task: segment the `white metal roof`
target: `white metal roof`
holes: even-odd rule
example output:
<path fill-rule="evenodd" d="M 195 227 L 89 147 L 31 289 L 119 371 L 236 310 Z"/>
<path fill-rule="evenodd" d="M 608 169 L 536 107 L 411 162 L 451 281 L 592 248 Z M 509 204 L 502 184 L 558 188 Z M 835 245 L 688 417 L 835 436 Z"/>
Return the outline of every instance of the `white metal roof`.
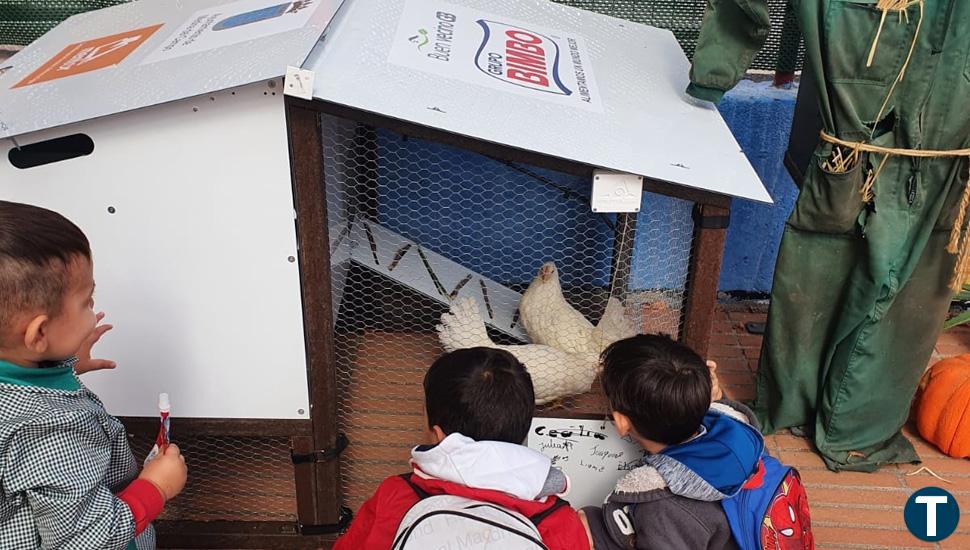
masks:
<path fill-rule="evenodd" d="M 315 72 L 313 97 L 470 137 L 713 192 L 765 202 L 771 198 L 714 106 L 686 96 L 689 63 L 670 32 L 540 0 L 142 0 L 70 18 L 4 64 L 13 67 L 0 73 L 0 139 L 196 96 L 284 75 L 286 65 L 302 66 Z"/>
<path fill-rule="evenodd" d="M 316 98 L 488 141 L 691 187 L 769 203 L 771 198 L 714 106 L 690 99 L 684 91 L 688 83 L 689 63 L 671 32 L 540 0 L 347 0 L 324 39 L 319 43 L 303 66 L 315 72 L 314 94 Z"/>
<path fill-rule="evenodd" d="M 0 66 L 0 139 L 195 96 L 282 76 L 287 65 L 301 65 L 341 4 L 341 0 L 142 0 L 71 17 Z"/>

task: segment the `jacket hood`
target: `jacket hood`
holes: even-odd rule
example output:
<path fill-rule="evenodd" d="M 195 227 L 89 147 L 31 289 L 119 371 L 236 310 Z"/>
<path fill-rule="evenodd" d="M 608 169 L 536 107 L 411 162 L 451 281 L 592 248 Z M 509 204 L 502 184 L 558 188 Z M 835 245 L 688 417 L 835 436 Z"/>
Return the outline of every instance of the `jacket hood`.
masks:
<path fill-rule="evenodd" d="M 562 472 L 552 467 L 550 459 L 543 454 L 522 445 L 492 441 L 477 441 L 454 432 L 435 446 L 420 446 L 413 449 L 411 462 L 415 469 L 415 474 L 424 478 L 438 479 L 475 488 L 502 492 L 523 500 L 534 500 L 547 496 L 565 493 L 568 488 L 568 480 Z"/>
<path fill-rule="evenodd" d="M 661 453 L 644 457 L 645 465 L 632 471 L 619 481 L 611 500 L 623 502 L 639 502 L 646 492 L 667 487 L 674 494 L 696 500 L 709 501 L 719 501 L 736 495 L 750 476 L 756 473 L 765 447 L 763 436 L 747 423 L 739 419 L 736 411 L 713 406 L 704 419 L 700 435 L 684 443 L 666 448 Z"/>

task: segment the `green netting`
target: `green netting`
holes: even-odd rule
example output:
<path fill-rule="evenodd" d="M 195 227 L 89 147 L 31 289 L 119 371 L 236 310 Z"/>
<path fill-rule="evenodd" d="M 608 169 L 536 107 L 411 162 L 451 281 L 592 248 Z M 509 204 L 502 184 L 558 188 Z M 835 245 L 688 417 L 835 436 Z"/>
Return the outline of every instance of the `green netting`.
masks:
<path fill-rule="evenodd" d="M 692 56 L 708 0 L 553 0 L 560 3 L 670 30 L 674 33 L 687 55 Z M 0 0 L 0 44 L 26 45 L 71 15 L 118 4 L 127 0 Z M 794 28 L 794 19 L 790 18 L 787 28 L 785 22 L 787 0 L 768 0 L 772 18 L 772 32 L 765 47 L 755 59 L 752 68 L 770 70 L 778 68 L 787 72 L 800 68 L 802 55 L 799 34 Z"/>
<path fill-rule="evenodd" d="M 552 0 L 560 3 L 640 23 L 671 30 L 688 56 L 692 58 L 704 13 L 709 0 Z M 795 26 L 795 19 L 790 17 L 790 23 L 784 33 L 787 0 L 768 0 L 772 23 L 772 31 L 765 46 L 752 64 L 753 69 L 773 70 L 777 68 L 788 71 L 800 70 L 803 54 L 800 34 Z"/>
<path fill-rule="evenodd" d="M 128 0 L 0 0 L 0 44 L 25 45 L 36 39 L 65 19 L 75 14 L 111 6 L 121 3 Z"/>

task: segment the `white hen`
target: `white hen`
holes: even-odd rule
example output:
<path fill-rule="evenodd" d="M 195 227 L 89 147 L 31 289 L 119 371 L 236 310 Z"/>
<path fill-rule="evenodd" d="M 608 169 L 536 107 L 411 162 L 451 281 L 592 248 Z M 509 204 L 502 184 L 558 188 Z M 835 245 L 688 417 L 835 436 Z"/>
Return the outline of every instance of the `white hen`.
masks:
<path fill-rule="evenodd" d="M 588 353 L 599 354 L 607 347 L 618 340 L 632 336 L 636 333 L 634 326 L 626 316 L 621 302 L 611 296 L 598 325 L 594 326 L 583 315 L 567 302 L 562 292 L 558 271 L 554 262 L 547 262 L 541 268 L 538 274 L 523 295 L 519 307 L 520 321 L 534 343 L 552 346 L 569 353 Z"/>
<path fill-rule="evenodd" d="M 513 354 L 529 371 L 534 385 L 536 404 L 540 405 L 566 396 L 588 392 L 599 370 L 599 356 L 594 353 L 571 354 L 550 346 L 534 344 L 518 345 L 496 345 L 488 335 L 476 301 L 470 298 L 462 298 L 452 303 L 450 311 L 442 315 L 441 324 L 437 326 L 440 341 L 446 351 L 475 347 L 485 347 L 505 350 Z"/>

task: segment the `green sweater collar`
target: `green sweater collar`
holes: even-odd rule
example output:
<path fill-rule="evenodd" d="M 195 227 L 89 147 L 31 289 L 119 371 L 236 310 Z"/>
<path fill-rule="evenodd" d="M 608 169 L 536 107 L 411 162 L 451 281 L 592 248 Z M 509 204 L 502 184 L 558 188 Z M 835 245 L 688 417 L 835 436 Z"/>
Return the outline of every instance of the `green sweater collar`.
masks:
<path fill-rule="evenodd" d="M 73 364 L 69 362 L 60 363 L 50 367 L 34 368 L 22 367 L 6 361 L 0 360 L 0 383 L 20 386 L 37 387 L 67 391 L 79 391 L 80 386 L 73 370 Z"/>

